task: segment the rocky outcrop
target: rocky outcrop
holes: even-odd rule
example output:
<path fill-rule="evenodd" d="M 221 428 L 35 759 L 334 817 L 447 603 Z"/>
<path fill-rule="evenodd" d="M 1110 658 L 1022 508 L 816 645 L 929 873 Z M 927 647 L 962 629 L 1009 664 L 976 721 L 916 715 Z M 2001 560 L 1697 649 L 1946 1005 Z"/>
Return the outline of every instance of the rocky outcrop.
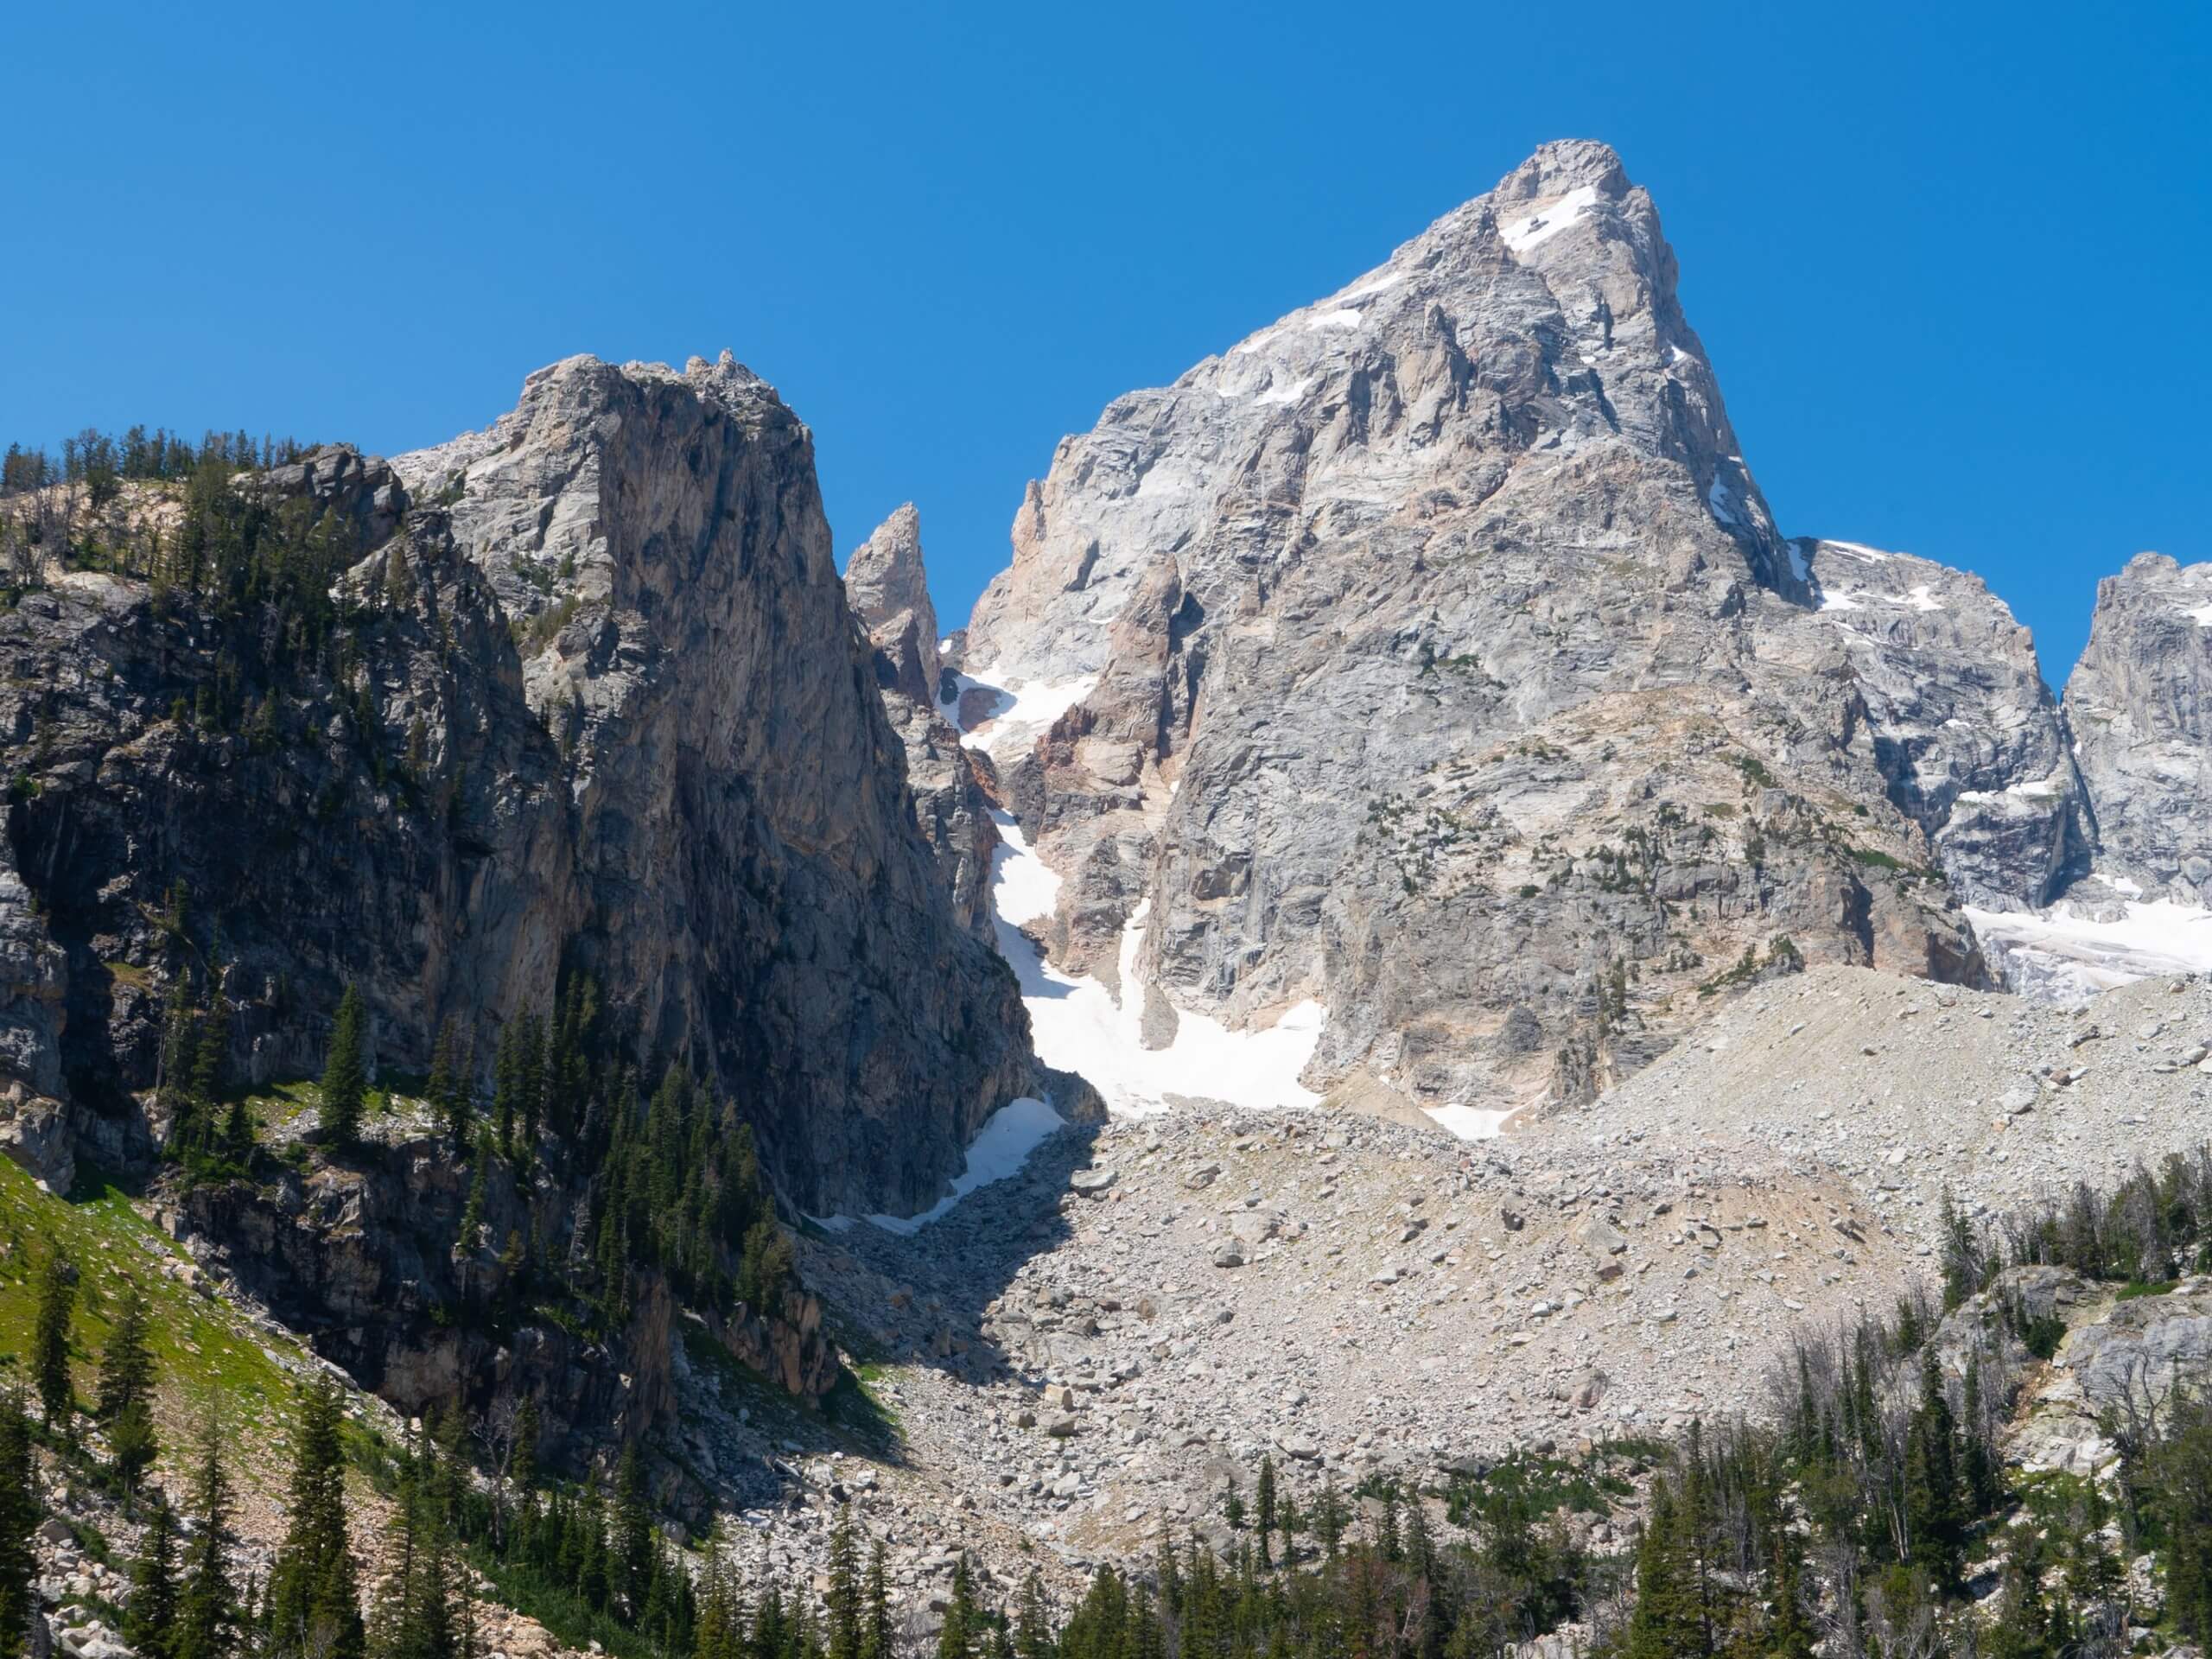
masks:
<path fill-rule="evenodd" d="M 487 1071 L 502 1022 L 550 1002 L 563 969 L 589 972 L 638 1058 L 684 1058 L 741 1103 L 781 1192 L 804 1210 L 908 1212 L 933 1202 L 983 1117 L 1038 1082 L 1012 976 L 955 914 L 910 810 L 902 758 L 833 564 L 807 430 L 769 387 L 726 356 L 683 369 L 574 358 L 529 377 L 518 407 L 486 431 L 388 464 L 340 448 L 239 483 L 240 503 L 345 564 L 326 624 L 308 607 L 283 638 L 261 635 L 263 612 L 178 587 L 78 572 L 0 615 L 0 734 L 12 791 L 0 876 L 0 1064 L 30 1090 L 118 1114 L 156 1078 L 162 1001 L 188 976 L 219 981 L 233 1077 L 292 1076 L 319 1065 L 331 1012 L 347 982 L 369 1001 L 379 1061 L 420 1071 L 442 1019 L 476 1023 L 475 1054 Z"/>
<path fill-rule="evenodd" d="M 1198 365 L 1170 386 L 1117 399 L 1090 433 L 1065 440 L 1015 516 L 1012 563 L 979 601 L 963 645 L 964 705 L 987 714 L 993 686 L 1033 707 L 1072 701 L 1048 730 L 979 728 L 1031 839 L 1063 879 L 1058 916 L 1041 928 L 1063 965 L 1109 976 L 1132 918 L 1143 917 L 1135 971 L 1176 1001 L 1251 1028 L 1311 996 L 1329 1011 L 1306 1082 L 1429 1106 L 1585 1097 L 1665 1046 L 1719 992 L 1806 961 L 1831 960 L 1972 981 L 1983 970 L 1954 893 L 2042 895 L 2076 850 L 2075 791 L 2059 724 L 2023 631 L 1978 582 L 1914 561 L 1782 537 L 1742 454 L 1701 344 L 1683 315 L 1655 207 L 1601 144 L 1555 143 L 1354 283 Z"/>
<path fill-rule="evenodd" d="M 241 1180 L 197 1185 L 182 1192 L 175 1225 L 213 1264 L 356 1380 L 411 1416 L 456 1403 L 480 1415 L 501 1400 L 531 1399 L 540 1414 L 546 1453 L 566 1465 L 588 1463 L 609 1440 L 626 1440 L 668 1419 L 675 1405 L 671 1344 L 679 1339 L 670 1287 L 657 1271 L 638 1277 L 627 1319 L 606 1334 L 588 1334 L 572 1324 L 533 1319 L 508 1328 L 483 1312 L 511 1305 L 531 1271 L 521 1255 L 498 1247 L 556 1221 L 542 1196 L 520 1189 L 504 1169 L 487 1183 L 479 1236 L 462 1237 L 473 1173 L 435 1139 L 377 1146 L 341 1164 L 321 1164 L 259 1186 Z M 700 1319 L 734 1355 L 795 1395 L 817 1398 L 842 1375 L 813 1295 L 793 1287 L 779 1309 L 703 1310 Z"/>
<path fill-rule="evenodd" d="M 1928 835 L 1952 891 L 1968 906 L 2042 905 L 2088 862 L 2085 795 L 2029 632 L 1979 577 L 1926 559 L 1849 543 L 1808 539 L 1793 543 L 1814 588 L 1818 620 L 1846 652 L 1849 683 L 1865 707 L 1867 729 L 1889 800 Z"/>
<path fill-rule="evenodd" d="M 940 880 L 962 924 L 986 941 L 991 937 L 989 893 L 992 852 L 1000 842 L 989 814 L 987 758 L 962 746 L 958 731 L 938 705 L 944 672 L 922 553 L 918 512 L 910 503 L 898 509 L 850 557 L 844 579 L 849 602 L 870 640 L 887 718 L 903 745 L 918 825 L 934 854 Z"/>
<path fill-rule="evenodd" d="M 2078 745 L 2079 763 L 2095 804 L 2098 872 L 2139 889 L 2135 896 L 2212 907 L 2212 563 L 2184 566 L 2163 555 L 2145 552 L 2100 583 L 2088 644 L 2067 683 L 2064 705 Z"/>
<path fill-rule="evenodd" d="M 910 502 L 897 509 L 849 558 L 844 578 L 848 601 L 879 655 L 879 670 L 889 671 L 891 684 L 912 702 L 929 708 L 938 699 L 941 671 L 937 618 L 929 595 L 921 547 L 918 510 Z"/>

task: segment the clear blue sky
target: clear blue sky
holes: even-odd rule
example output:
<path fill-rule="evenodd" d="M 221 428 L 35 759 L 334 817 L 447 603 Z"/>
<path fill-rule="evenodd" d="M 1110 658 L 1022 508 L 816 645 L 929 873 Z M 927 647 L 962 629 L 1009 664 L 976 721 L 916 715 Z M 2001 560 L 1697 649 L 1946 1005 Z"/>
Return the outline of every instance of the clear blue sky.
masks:
<path fill-rule="evenodd" d="M 395 452 L 488 423 L 532 367 L 577 351 L 678 361 L 727 346 L 777 385 L 813 428 L 840 557 L 893 505 L 914 498 L 948 626 L 1001 563 L 1022 483 L 1121 391 L 1155 383 L 1345 280 L 1555 136 L 1603 137 L 1656 196 L 1748 457 L 1784 528 L 1910 550 L 1979 570 L 2036 631 L 2055 682 L 2080 648 L 2096 578 L 2143 548 L 2212 558 L 2204 390 L 2212 381 L 2212 24 L 2203 4 L 1704 6 L 1273 3 L 1214 6 L 511 4 L 191 8 L 167 3 L 16 8 L 0 127 L 16 161 L 0 238 L 0 435 L 51 442 L 86 423 L 264 429 Z"/>

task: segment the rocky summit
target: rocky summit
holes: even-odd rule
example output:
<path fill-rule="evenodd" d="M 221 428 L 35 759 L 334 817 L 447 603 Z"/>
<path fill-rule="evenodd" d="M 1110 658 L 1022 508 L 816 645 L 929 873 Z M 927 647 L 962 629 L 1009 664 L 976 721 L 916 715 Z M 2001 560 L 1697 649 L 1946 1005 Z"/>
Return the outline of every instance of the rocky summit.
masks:
<path fill-rule="evenodd" d="M 1647 1061 L 1732 985 L 1821 960 L 1971 982 L 1989 972 L 1960 904 L 2041 906 L 2086 844 L 2080 784 L 2026 632 L 1979 581 L 1917 558 L 1781 533 L 1733 432 L 1703 346 L 1682 311 L 1656 207 L 1603 144 L 1554 143 L 1351 283 L 1201 363 L 1169 386 L 1122 397 L 1029 488 L 1013 527 L 1013 561 L 977 603 L 965 644 L 969 709 L 987 714 L 988 690 L 1065 705 L 1046 730 L 984 735 L 1026 834 L 1065 884 L 1045 934 L 1058 964 L 1110 977 L 1126 954 L 1142 983 L 1120 990 L 1257 1029 L 1308 999 L 1327 1011 L 1304 1082 L 1369 1107 L 1484 1108 L 1585 1098 Z"/>

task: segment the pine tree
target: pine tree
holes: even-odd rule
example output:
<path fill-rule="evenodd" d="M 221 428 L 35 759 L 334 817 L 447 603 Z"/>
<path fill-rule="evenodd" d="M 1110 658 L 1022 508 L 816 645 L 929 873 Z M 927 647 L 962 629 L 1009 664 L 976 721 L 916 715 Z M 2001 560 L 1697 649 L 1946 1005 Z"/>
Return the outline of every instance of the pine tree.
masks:
<path fill-rule="evenodd" d="M 1276 1473 L 1271 1455 L 1263 1454 L 1258 1473 L 1255 1497 L 1255 1516 L 1261 1563 L 1263 1567 L 1273 1567 L 1271 1540 L 1278 1523 Z"/>
<path fill-rule="evenodd" d="M 938 1649 L 938 1659 L 969 1659 L 981 1622 L 980 1611 L 976 1601 L 972 1574 L 966 1552 L 963 1551 L 955 1565 L 949 1604 L 945 1611 Z"/>
<path fill-rule="evenodd" d="M 1961 1475 L 1967 1501 L 1974 1514 L 1985 1515 L 1997 1508 L 2002 1498 L 2002 1484 L 1984 1426 L 1980 1385 L 1980 1363 L 1979 1348 L 1969 1353 L 1963 1384 Z"/>
<path fill-rule="evenodd" d="M 874 1543 L 870 1554 L 860 1649 L 861 1659 L 895 1659 L 895 1641 L 887 1585 L 887 1565 L 885 1547 L 880 1540 Z M 1025 1652 L 1022 1659 L 1052 1659 L 1051 1649 L 1046 1645 L 1034 1653 Z"/>
<path fill-rule="evenodd" d="M 1803 1586 L 1803 1548 L 1802 1541 L 1786 1522 L 1778 1522 L 1775 1528 L 1776 1561 L 1772 1594 L 1773 1612 L 1765 1644 L 1771 1659 L 1813 1659 L 1816 1637 L 1806 1610 Z"/>
<path fill-rule="evenodd" d="M 1344 1510 L 1332 1482 L 1325 1480 L 1321 1491 L 1315 1500 L 1312 1517 L 1313 1533 L 1322 1545 L 1325 1560 L 1332 1562 L 1338 1558 L 1345 1521 Z"/>
<path fill-rule="evenodd" d="M 367 1088 L 365 1065 L 365 1012 L 356 988 L 349 983 L 340 1003 L 320 1089 L 321 1128 L 327 1141 L 340 1147 L 351 1146 L 359 1139 Z"/>
<path fill-rule="evenodd" d="M 0 1654 L 25 1651 L 35 1605 L 33 1535 L 40 1517 L 30 1426 L 20 1390 L 11 1388 L 0 1396 Z"/>
<path fill-rule="evenodd" d="M 1649 1513 L 1636 1557 L 1636 1599 L 1624 1650 L 1624 1659 L 1680 1659 L 1709 1653 L 1684 1510 L 1663 1477 L 1654 1482 Z"/>
<path fill-rule="evenodd" d="M 50 1245 L 41 1276 L 32 1347 L 32 1373 L 48 1429 L 67 1435 L 74 1407 L 69 1345 L 78 1282 L 77 1270 L 57 1242 Z"/>
<path fill-rule="evenodd" d="M 149 1402 L 144 1399 L 135 1399 L 119 1411 L 106 1428 L 112 1469 L 126 1493 L 135 1493 L 142 1478 L 159 1455 L 159 1440 Z"/>
<path fill-rule="evenodd" d="M 1957 1587 L 1963 1560 L 1966 1518 L 1959 1472 L 1959 1450 L 1955 1428 L 1931 1344 L 1923 1354 L 1922 1402 L 1908 1430 L 1905 1477 L 1905 1513 L 1913 1560 L 1926 1567 L 1938 1590 L 1947 1593 Z"/>
<path fill-rule="evenodd" d="M 255 1127 L 246 1096 L 241 1095 L 233 1099 L 226 1116 L 222 1133 L 222 1152 L 226 1159 L 240 1168 L 250 1171 L 255 1146 Z"/>
<path fill-rule="evenodd" d="M 464 1068 L 461 1041 L 454 1020 L 449 1017 L 442 1024 L 434 1049 L 427 1090 L 429 1100 L 446 1135 L 458 1147 L 467 1144 L 473 1103 Z"/>
<path fill-rule="evenodd" d="M 227 1061 L 230 1007 L 221 991 L 219 972 L 211 965 L 210 982 L 213 988 L 207 1009 L 198 1027 L 197 1042 L 192 1058 L 192 1089 L 196 1118 L 202 1128 L 203 1138 L 215 1128 L 214 1110 L 224 1091 Z"/>
<path fill-rule="evenodd" d="M 200 1522 L 186 1551 L 169 1659 L 226 1659 L 236 1650 L 238 1631 L 238 1596 L 230 1576 L 228 1553 L 232 1499 L 228 1476 L 222 1461 L 219 1434 L 212 1422 L 205 1432 L 192 1503 Z"/>
<path fill-rule="evenodd" d="M 358 1578 L 346 1518 L 340 1392 L 334 1382 L 327 1379 L 304 1391 L 289 1490 L 287 1532 L 271 1573 L 268 1592 L 269 1652 L 305 1659 L 362 1659 L 365 1637 L 359 1607 Z"/>
<path fill-rule="evenodd" d="M 1025 1581 L 1015 1619 L 1014 1647 L 1020 1659 L 1054 1659 L 1054 1646 L 1045 1603 L 1041 1576 L 1033 1567 Z M 878 1659 L 877 1656 L 868 1655 L 864 1659 Z"/>
<path fill-rule="evenodd" d="M 831 1532 L 827 1567 L 827 1590 L 824 1597 L 828 1659 L 861 1659 L 863 1624 L 862 1595 L 857 1549 L 849 1506 L 840 1507 Z"/>
<path fill-rule="evenodd" d="M 643 1607 L 653 1567 L 653 1536 L 651 1511 L 643 1471 L 635 1443 L 626 1446 L 618 1469 L 615 1506 L 612 1588 L 633 1619 Z"/>
<path fill-rule="evenodd" d="M 135 1489 L 137 1479 L 152 1461 L 156 1450 L 150 1410 L 156 1363 L 149 1345 L 149 1314 L 147 1302 L 135 1283 L 127 1281 L 119 1294 L 109 1338 L 103 1350 L 95 1394 L 95 1415 L 108 1433 L 112 1459 L 127 1491 Z"/>
<path fill-rule="evenodd" d="M 156 1499 L 149 1516 L 144 1541 L 131 1573 L 132 1592 L 123 1635 L 143 1659 L 171 1659 L 178 1605 L 175 1516 L 165 1500 Z"/>
<path fill-rule="evenodd" d="M 456 1605 L 461 1594 L 460 1569 L 442 1505 L 436 1452 L 428 1445 L 416 1446 L 403 1465 L 399 1493 L 386 1532 L 384 1553 L 388 1569 L 378 1585 L 367 1646 L 376 1659 L 457 1659 L 461 1619 Z"/>

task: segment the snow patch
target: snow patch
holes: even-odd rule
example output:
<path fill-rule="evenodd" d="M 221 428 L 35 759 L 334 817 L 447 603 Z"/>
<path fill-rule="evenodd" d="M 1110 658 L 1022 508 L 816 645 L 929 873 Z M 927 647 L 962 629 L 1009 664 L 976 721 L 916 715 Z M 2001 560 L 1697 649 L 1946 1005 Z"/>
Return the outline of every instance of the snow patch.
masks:
<path fill-rule="evenodd" d="M 1244 355 L 1257 352 L 1278 332 L 1278 328 L 1272 327 L 1251 336 L 1230 348 L 1233 354 Z"/>
<path fill-rule="evenodd" d="M 1886 562 L 1893 556 L 1889 553 L 1857 543 L 1821 538 L 1817 544 L 1824 550 L 1832 550 L 1864 561 L 1872 563 Z"/>
<path fill-rule="evenodd" d="M 1968 906 L 1964 912 L 1985 947 L 2001 963 L 2006 980 L 2024 993 L 2063 999 L 2100 991 L 2152 976 L 2212 970 L 2212 911 L 2163 899 L 2149 902 L 2128 899 L 2117 919 L 2102 921 L 2069 913 L 2063 905 L 2044 912 L 1988 911 Z"/>
<path fill-rule="evenodd" d="M 1846 611 L 1864 609 L 1861 601 L 1872 601 L 1923 612 L 1936 612 L 1945 608 L 1942 601 L 1934 596 L 1930 584 L 1923 583 L 1916 585 L 1904 594 L 1885 593 L 1861 588 L 1841 588 L 1823 590 L 1821 610 Z"/>
<path fill-rule="evenodd" d="M 1314 383 L 1314 377 L 1308 376 L 1300 378 L 1286 385 L 1273 385 L 1255 396 L 1254 401 L 1258 404 L 1270 405 L 1286 405 L 1297 402 Z"/>
<path fill-rule="evenodd" d="M 998 947 L 1015 971 L 1032 1022 L 1033 1046 L 1046 1064 L 1078 1073 L 1090 1082 L 1116 1116 L 1143 1116 L 1166 1111 L 1169 1094 L 1205 1097 L 1258 1109 L 1317 1105 L 1320 1098 L 1297 1081 L 1318 1045 L 1326 1011 L 1309 998 L 1287 1011 L 1268 1030 L 1234 1031 L 1204 1014 L 1179 1009 L 1175 1039 L 1166 1049 L 1147 1050 L 1141 1040 L 1143 982 L 1138 965 L 1149 903 L 1139 906 L 1124 927 L 1120 946 L 1122 1001 L 1095 978 L 1067 975 L 1045 960 L 1018 925 L 1051 914 L 1056 906 L 1061 880 L 1033 851 L 1014 817 L 993 811 L 1002 842 L 994 854 L 992 889 Z"/>
<path fill-rule="evenodd" d="M 1793 577 L 1801 583 L 1809 582 L 1811 572 L 1809 564 L 1800 545 L 1795 540 L 1785 543 Z"/>
<path fill-rule="evenodd" d="M 1033 681 L 1014 688 L 995 684 L 995 665 L 982 665 L 972 674 L 957 674 L 955 696 L 939 706 L 959 726 L 958 710 L 966 693 L 975 689 L 991 693 L 995 702 L 963 732 L 962 745 L 995 753 L 1018 742 L 1026 744 L 1089 694 L 1097 682 L 1095 673 L 1062 681 Z"/>
<path fill-rule="evenodd" d="M 1585 185 L 1570 191 L 1549 207 L 1522 217 L 1501 227 L 1501 237 L 1516 254 L 1525 253 L 1571 226 L 1598 203 L 1599 194 L 1594 186 Z"/>
<path fill-rule="evenodd" d="M 1391 271 L 1368 281 L 1336 296 L 1336 302 L 1340 305 L 1346 305 L 1384 291 L 1402 281 L 1405 274 L 1401 271 Z"/>
<path fill-rule="evenodd" d="M 2183 613 L 2191 619 L 2201 627 L 2212 628 L 2212 602 L 2201 607 L 2183 608 Z"/>
<path fill-rule="evenodd" d="M 1504 1122 L 1512 1115 L 1511 1111 L 1478 1108 L 1462 1104 L 1450 1104 L 1424 1109 L 1428 1116 L 1459 1139 L 1468 1141 L 1495 1139 L 1501 1132 Z"/>
<path fill-rule="evenodd" d="M 1360 326 L 1362 313 L 1357 308 L 1338 308 L 1318 313 L 1309 318 L 1306 324 L 1306 328 L 1313 331 L 1351 328 Z"/>
<path fill-rule="evenodd" d="M 874 1213 L 864 1218 L 883 1230 L 909 1237 L 950 1211 L 962 1198 L 976 1190 L 1019 1173 L 1035 1148 L 1065 1125 L 1065 1120 L 1047 1103 L 1030 1097 L 1016 1097 L 988 1118 L 968 1147 L 963 1172 L 951 1182 L 952 1192 L 928 1210 L 909 1218 Z M 809 1217 L 831 1231 L 845 1231 L 855 1224 L 852 1217 Z"/>
<path fill-rule="evenodd" d="M 1717 477 L 1708 489 L 1707 499 L 1709 505 L 1715 517 L 1724 524 L 1737 525 L 1740 522 L 1732 509 L 1732 497 L 1725 484 Z"/>

